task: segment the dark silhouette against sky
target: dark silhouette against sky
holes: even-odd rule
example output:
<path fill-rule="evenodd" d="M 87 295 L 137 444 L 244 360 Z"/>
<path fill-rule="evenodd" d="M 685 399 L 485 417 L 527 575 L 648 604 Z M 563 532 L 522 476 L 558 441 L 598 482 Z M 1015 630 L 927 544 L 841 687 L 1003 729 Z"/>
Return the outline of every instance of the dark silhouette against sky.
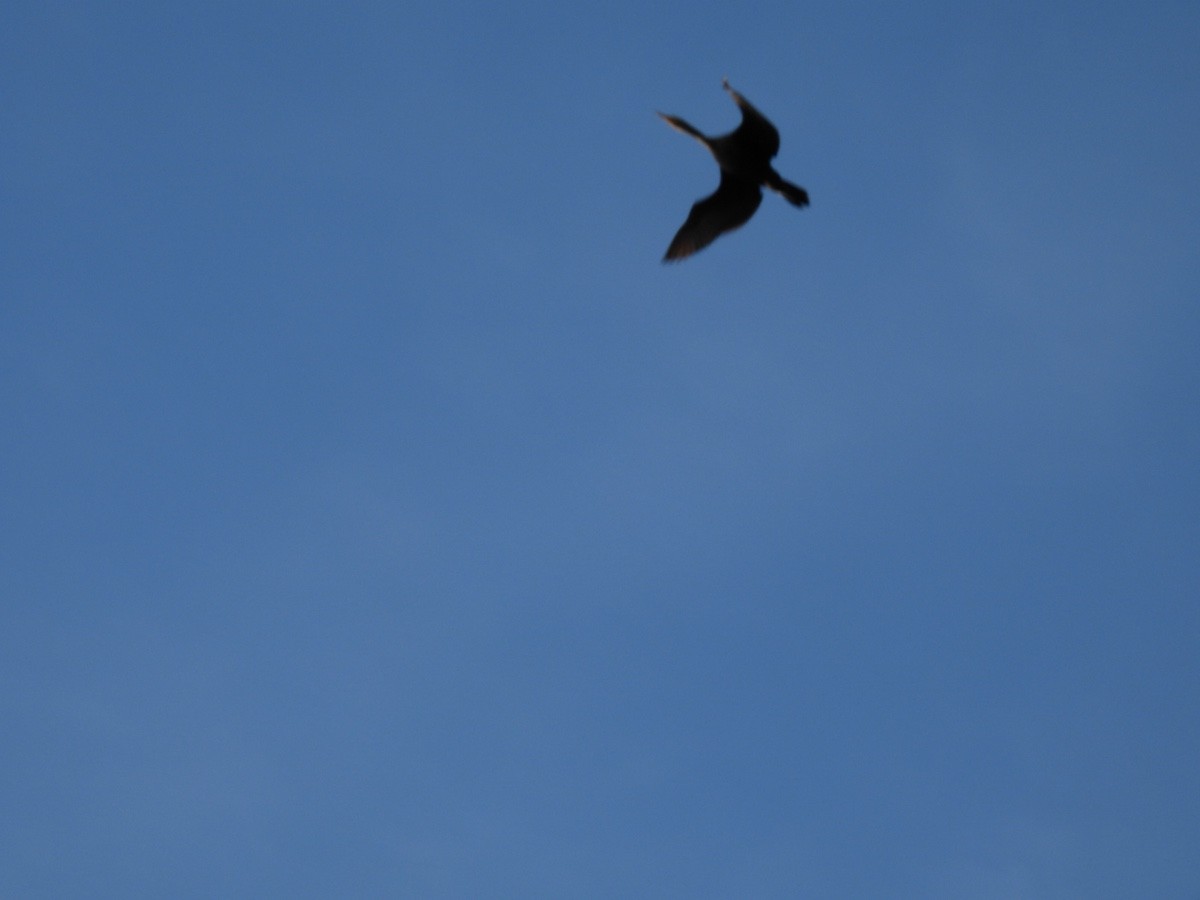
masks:
<path fill-rule="evenodd" d="M 763 185 L 780 194 L 796 207 L 803 208 L 810 204 L 806 190 L 784 180 L 769 163 L 779 153 L 780 137 L 776 127 L 725 80 L 723 86 L 741 110 L 742 122 L 732 133 L 710 138 L 677 116 L 658 113 L 669 125 L 701 142 L 712 154 L 722 172 L 718 190 L 694 204 L 687 219 L 672 241 L 664 257 L 664 261 L 681 260 L 704 248 L 721 235 L 740 227 L 751 218 L 761 202 Z"/>
<path fill-rule="evenodd" d="M 869 4 L 776 0 L 582 3 L 484 0 L 204 3 L 7 0 L 0 16 L 0 712 L 0 898 L 818 898 L 1200 898 L 1200 215 L 1200 8 L 1195 1 Z M 755 211 L 752 225 L 677 266 L 657 258 L 688 203 L 714 189 L 712 161 L 653 120 L 663 108 L 730 132 L 739 118 L 717 91 L 724 74 L 778 124 L 784 140 L 744 102 L 722 184 L 677 248 L 694 250 Z M 811 211 L 759 196 L 774 165 L 813 191 Z"/>

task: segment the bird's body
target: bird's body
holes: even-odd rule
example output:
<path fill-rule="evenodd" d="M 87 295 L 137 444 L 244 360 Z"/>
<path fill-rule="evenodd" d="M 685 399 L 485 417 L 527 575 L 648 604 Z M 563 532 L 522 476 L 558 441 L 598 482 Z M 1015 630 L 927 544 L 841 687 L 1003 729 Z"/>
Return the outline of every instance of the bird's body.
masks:
<path fill-rule="evenodd" d="M 721 171 L 721 180 L 716 192 L 694 204 L 687 220 L 677 233 L 666 253 L 664 261 L 683 259 L 708 245 L 720 235 L 739 227 L 751 218 L 761 201 L 764 186 L 780 194 L 797 207 L 808 206 L 809 200 L 806 190 L 783 179 L 772 167 L 771 160 L 778 152 L 780 141 L 778 132 L 772 124 L 725 81 L 723 85 L 742 112 L 742 122 L 732 133 L 709 138 L 678 117 L 658 113 L 672 127 L 698 140 L 711 152 Z"/>

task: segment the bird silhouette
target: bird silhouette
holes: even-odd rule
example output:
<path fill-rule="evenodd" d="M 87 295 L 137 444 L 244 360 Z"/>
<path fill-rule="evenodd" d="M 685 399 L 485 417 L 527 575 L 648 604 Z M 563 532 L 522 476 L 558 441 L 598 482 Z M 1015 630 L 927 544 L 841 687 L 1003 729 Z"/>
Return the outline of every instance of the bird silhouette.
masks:
<path fill-rule="evenodd" d="M 809 195 L 804 189 L 785 180 L 771 166 L 771 159 L 777 154 L 780 144 L 779 134 L 774 125 L 723 79 L 722 85 L 742 112 L 742 123 L 730 134 L 709 138 L 679 117 L 658 113 L 671 127 L 700 141 L 712 154 L 720 168 L 720 184 L 713 194 L 696 202 L 666 251 L 663 262 L 682 260 L 707 246 L 722 234 L 738 228 L 750 219 L 761 203 L 763 186 L 780 194 L 796 207 L 803 208 L 809 205 Z"/>

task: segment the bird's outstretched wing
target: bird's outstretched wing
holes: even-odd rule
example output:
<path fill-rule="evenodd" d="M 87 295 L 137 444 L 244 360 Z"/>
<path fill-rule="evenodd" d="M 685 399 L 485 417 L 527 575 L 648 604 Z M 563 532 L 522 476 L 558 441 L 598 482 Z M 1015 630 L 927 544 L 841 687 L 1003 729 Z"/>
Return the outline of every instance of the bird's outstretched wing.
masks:
<path fill-rule="evenodd" d="M 757 184 L 722 172 L 721 180 L 716 192 L 694 204 L 686 221 L 674 237 L 664 257 L 664 261 L 680 260 L 707 246 L 722 234 L 737 228 L 750 219 L 762 201 L 762 192 Z"/>
<path fill-rule="evenodd" d="M 722 84 L 742 112 L 742 121 L 738 128 L 730 135 L 762 152 L 769 159 L 777 155 L 780 145 L 780 136 L 776 127 L 725 80 Z"/>

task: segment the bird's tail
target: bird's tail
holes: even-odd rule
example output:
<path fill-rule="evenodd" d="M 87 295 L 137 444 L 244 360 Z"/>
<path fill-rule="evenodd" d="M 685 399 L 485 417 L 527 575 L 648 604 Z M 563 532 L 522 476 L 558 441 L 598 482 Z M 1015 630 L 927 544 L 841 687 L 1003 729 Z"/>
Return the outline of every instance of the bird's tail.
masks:
<path fill-rule="evenodd" d="M 765 182 L 767 187 L 783 196 L 787 201 L 796 206 L 802 208 L 809 205 L 809 197 L 806 190 L 785 180 L 772 170 Z"/>

